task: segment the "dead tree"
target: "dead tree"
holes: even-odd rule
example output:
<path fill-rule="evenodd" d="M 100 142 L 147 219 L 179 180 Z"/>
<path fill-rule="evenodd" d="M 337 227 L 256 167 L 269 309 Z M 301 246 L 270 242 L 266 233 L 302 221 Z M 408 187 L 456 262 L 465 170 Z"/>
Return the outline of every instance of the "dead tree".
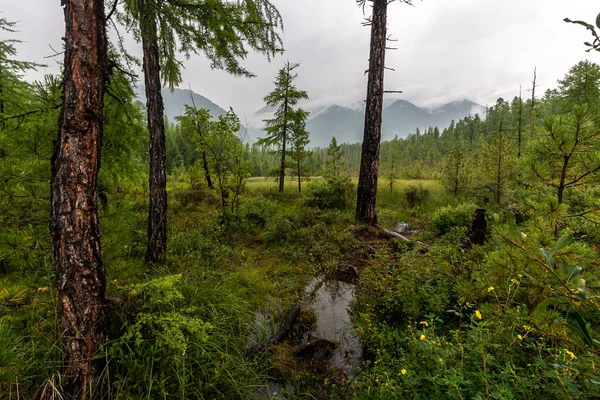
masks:
<path fill-rule="evenodd" d="M 66 397 L 70 399 L 89 399 L 93 397 L 103 368 L 102 359 L 96 359 L 100 345 L 107 342 L 107 303 L 105 293 L 106 284 L 105 269 L 101 253 L 100 232 L 96 191 L 103 126 L 103 95 L 107 45 L 103 0 L 63 0 L 66 26 L 63 98 L 58 135 L 52 160 L 50 232 L 52 237 L 57 290 L 60 304 L 64 376 L 67 382 L 64 388 Z"/>
<path fill-rule="evenodd" d="M 371 36 L 366 103 L 364 133 L 362 147 L 360 172 L 357 192 L 356 223 L 377 226 L 376 204 L 379 164 L 384 86 L 385 59 L 387 39 L 387 7 L 391 0 L 371 0 L 373 6 L 372 17 L 365 23 L 371 26 Z M 359 4 L 364 7 L 368 0 L 358 0 Z M 403 2 L 411 4 L 410 0 L 403 0 Z"/>

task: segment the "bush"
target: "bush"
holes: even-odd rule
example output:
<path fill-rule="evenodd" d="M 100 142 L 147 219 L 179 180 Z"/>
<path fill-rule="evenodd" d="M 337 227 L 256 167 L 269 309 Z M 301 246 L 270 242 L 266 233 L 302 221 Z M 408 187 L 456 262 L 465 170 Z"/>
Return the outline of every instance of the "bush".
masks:
<path fill-rule="evenodd" d="M 109 346 L 108 353 L 114 362 L 111 369 L 111 385 L 119 390 L 121 398 L 135 399 L 142 398 L 218 398 L 239 399 L 248 398 L 251 385 L 257 382 L 255 366 L 243 358 L 243 349 L 246 342 L 238 338 L 246 333 L 235 331 L 242 320 L 247 320 L 249 316 L 244 302 L 235 296 L 231 296 L 229 290 L 215 287 L 214 282 L 209 282 L 206 287 L 198 288 L 201 282 L 191 282 L 188 276 L 184 281 L 181 275 L 171 275 L 123 288 L 121 295 L 127 302 L 126 314 L 135 313 L 135 318 L 128 322 L 122 335 Z M 221 307 L 221 301 L 227 302 Z"/>
<path fill-rule="evenodd" d="M 307 191 L 304 204 L 310 207 L 314 207 L 325 210 L 330 210 L 335 209 L 342 210 L 352 206 L 354 199 L 354 186 L 348 177 L 336 176 L 331 176 L 324 182 L 318 182 L 311 185 Z"/>
<path fill-rule="evenodd" d="M 404 192 L 408 205 L 412 208 L 418 206 L 422 206 L 426 203 L 429 198 L 430 192 L 421 185 L 420 183 L 418 187 L 410 185 L 406 188 Z"/>
<path fill-rule="evenodd" d="M 436 235 L 440 236 L 444 235 L 452 230 L 452 228 L 467 228 L 472 220 L 472 216 L 477 206 L 472 203 L 464 203 L 457 206 L 448 206 L 439 208 L 433 215 L 431 219 L 431 222 Z"/>
<path fill-rule="evenodd" d="M 241 213 L 249 225 L 256 228 L 263 228 L 266 226 L 267 222 L 274 212 L 275 205 L 272 201 L 267 199 L 262 196 L 257 196 L 248 201 L 242 206 Z"/>
<path fill-rule="evenodd" d="M 280 244 L 292 242 L 299 227 L 299 225 L 296 219 L 293 215 L 285 214 L 278 214 L 269 221 L 262 236 L 266 243 L 273 244 Z"/>

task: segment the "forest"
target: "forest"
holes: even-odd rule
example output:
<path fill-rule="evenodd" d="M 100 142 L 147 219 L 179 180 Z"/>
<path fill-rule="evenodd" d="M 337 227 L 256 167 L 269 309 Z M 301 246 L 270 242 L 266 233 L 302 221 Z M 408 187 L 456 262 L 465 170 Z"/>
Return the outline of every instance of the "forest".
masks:
<path fill-rule="evenodd" d="M 525 399 L 600 399 L 600 167 L 600 65 L 592 60 L 600 54 L 600 14 L 593 22 L 566 20 L 555 22 L 586 33 L 589 59 L 573 64 L 551 90 L 536 91 L 537 70 L 532 68 L 532 85 L 486 108 L 485 115 L 472 114 L 445 127 L 416 127 L 411 135 L 381 142 L 385 57 L 389 50 L 388 9 L 413 5 L 409 0 L 359 0 L 370 34 L 363 143 L 339 143 L 334 136 L 327 148 L 311 146 L 304 103 L 311 95 L 298 84 L 303 60 L 281 62 L 283 16 L 270 0 L 64 0 L 65 29 L 61 73 L 30 82 L 26 73 L 44 66 L 18 57 L 19 26 L 7 13 L 0 14 L 0 379 L 0 399 Z M 242 62 L 250 52 L 282 65 L 264 96 L 264 105 L 272 109 L 261 138 L 251 144 L 245 124 L 232 108 L 218 116 L 191 101 L 174 121 L 165 117 L 161 89 L 182 84 L 182 70 L 189 56 L 201 53 L 214 68 L 238 77 L 254 76 Z M 128 53 L 120 36 L 106 34 L 111 29 L 131 33 L 142 52 L 139 60 Z M 140 102 L 134 91 L 143 83 L 147 102 Z"/>

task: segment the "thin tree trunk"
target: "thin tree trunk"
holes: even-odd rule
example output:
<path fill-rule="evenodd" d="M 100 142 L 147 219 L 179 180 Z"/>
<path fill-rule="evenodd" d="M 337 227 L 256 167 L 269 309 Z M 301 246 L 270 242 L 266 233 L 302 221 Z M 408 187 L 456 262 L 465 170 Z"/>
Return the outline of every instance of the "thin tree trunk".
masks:
<path fill-rule="evenodd" d="M 535 92 L 537 76 L 537 67 L 535 67 L 534 70 L 534 75 L 532 87 L 531 109 L 530 124 L 530 137 L 533 137 L 534 133 L 535 115 Z"/>
<path fill-rule="evenodd" d="M 203 164 L 203 168 L 205 172 L 205 179 L 209 188 L 209 189 L 214 190 L 214 185 L 212 181 L 208 164 L 206 153 L 205 151 L 202 151 Z"/>
<path fill-rule="evenodd" d="M 148 243 L 146 255 L 147 260 L 154 263 L 164 263 L 166 256 L 167 232 L 166 220 L 167 204 L 166 179 L 166 145 L 164 119 L 164 106 L 161 91 L 159 51 L 157 36 L 156 20 L 148 6 L 148 0 L 137 0 L 140 12 L 140 23 L 142 27 L 143 62 L 147 103 L 147 116 L 150 141 L 149 156 L 149 186 L 150 192 L 148 238 Z"/>
<path fill-rule="evenodd" d="M 369 225 L 377 225 L 376 202 L 381 132 L 384 80 L 387 20 L 387 10 L 388 0 L 373 0 L 373 12 L 371 22 L 371 38 L 370 53 L 364 134 L 362 148 L 361 163 L 357 193 L 356 222 Z"/>
<path fill-rule="evenodd" d="M 102 359 L 96 359 L 100 346 L 107 342 L 107 302 L 105 293 L 106 283 L 105 269 L 101 253 L 100 230 L 96 193 L 103 125 L 103 105 L 104 71 L 106 59 L 106 37 L 103 0 L 86 1 L 64 0 L 64 10 L 66 23 L 63 104 L 59 121 L 59 130 L 52 161 L 50 232 L 52 237 L 57 290 L 61 309 L 61 321 L 64 376 L 67 383 L 63 388 L 68 399 L 92 399 L 104 366 Z"/>
<path fill-rule="evenodd" d="M 286 145 L 287 135 L 287 125 L 288 103 L 287 95 L 284 102 L 284 122 L 282 136 L 282 140 L 281 163 L 280 167 L 279 188 L 279 192 L 282 193 L 284 192 L 285 168 Z M 290 73 L 289 64 L 288 62 L 288 74 Z"/>
<path fill-rule="evenodd" d="M 522 115 L 523 107 L 522 96 L 521 87 L 520 85 L 519 100 L 519 110 L 518 131 L 518 157 L 520 160 L 521 156 L 522 136 Z"/>
<path fill-rule="evenodd" d="M 298 191 L 301 192 L 301 163 L 299 157 L 297 161 L 298 180 Z"/>
<path fill-rule="evenodd" d="M 571 157 L 565 156 L 563 160 L 563 165 L 561 171 L 560 183 L 559 184 L 557 190 L 557 199 L 559 204 L 562 204 L 563 202 L 564 191 L 566 187 L 566 177 L 568 166 Z"/>

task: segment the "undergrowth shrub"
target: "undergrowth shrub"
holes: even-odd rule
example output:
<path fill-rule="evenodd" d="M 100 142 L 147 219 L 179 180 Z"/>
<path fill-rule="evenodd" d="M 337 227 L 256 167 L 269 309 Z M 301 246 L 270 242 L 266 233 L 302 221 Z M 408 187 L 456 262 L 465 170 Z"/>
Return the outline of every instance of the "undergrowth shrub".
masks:
<path fill-rule="evenodd" d="M 250 229 L 260 229 L 265 228 L 267 222 L 275 212 L 276 204 L 260 195 L 249 198 L 246 202 L 242 204 L 241 213 Z"/>
<path fill-rule="evenodd" d="M 434 230 L 438 236 L 442 236 L 452 230 L 452 228 L 462 228 L 467 229 L 472 219 L 472 216 L 477 207 L 474 203 L 464 203 L 456 206 L 447 206 L 439 208 L 431 217 L 431 223 Z"/>
<path fill-rule="evenodd" d="M 348 177 L 340 176 L 330 176 L 323 182 L 316 182 L 310 185 L 306 193 L 304 200 L 304 204 L 308 206 L 326 210 L 336 209 L 341 210 L 348 208 L 353 204 L 354 198 L 354 186 Z"/>
<path fill-rule="evenodd" d="M 257 383 L 256 368 L 243 358 L 244 343 L 239 340 L 243 332 L 234 329 L 240 323 L 234 319 L 233 326 L 231 316 L 240 315 L 237 305 L 241 300 L 234 296 L 225 299 L 227 307 L 220 307 L 218 299 L 229 292 L 220 287 L 217 292 L 208 290 L 208 295 L 197 298 L 190 295 L 200 293 L 189 287 L 198 284 L 183 280 L 181 275 L 172 275 L 124 287 L 121 294 L 128 304 L 124 314 L 135 314 L 134 318 L 126 322 L 120 337 L 109 346 L 108 355 L 112 361 L 111 378 L 112 387 L 118 388 L 116 398 L 161 398 L 173 396 L 180 398 L 223 398 L 240 399 L 247 398 L 250 385 Z M 218 317 L 212 313 L 215 308 L 220 309 Z M 219 320 L 228 312 L 229 316 L 224 322 Z"/>
<path fill-rule="evenodd" d="M 409 206 L 409 207 L 413 208 L 418 206 L 422 206 L 426 204 L 429 198 L 430 192 L 425 188 L 424 188 L 422 184 L 418 186 L 409 185 L 404 192 L 405 198 Z"/>

